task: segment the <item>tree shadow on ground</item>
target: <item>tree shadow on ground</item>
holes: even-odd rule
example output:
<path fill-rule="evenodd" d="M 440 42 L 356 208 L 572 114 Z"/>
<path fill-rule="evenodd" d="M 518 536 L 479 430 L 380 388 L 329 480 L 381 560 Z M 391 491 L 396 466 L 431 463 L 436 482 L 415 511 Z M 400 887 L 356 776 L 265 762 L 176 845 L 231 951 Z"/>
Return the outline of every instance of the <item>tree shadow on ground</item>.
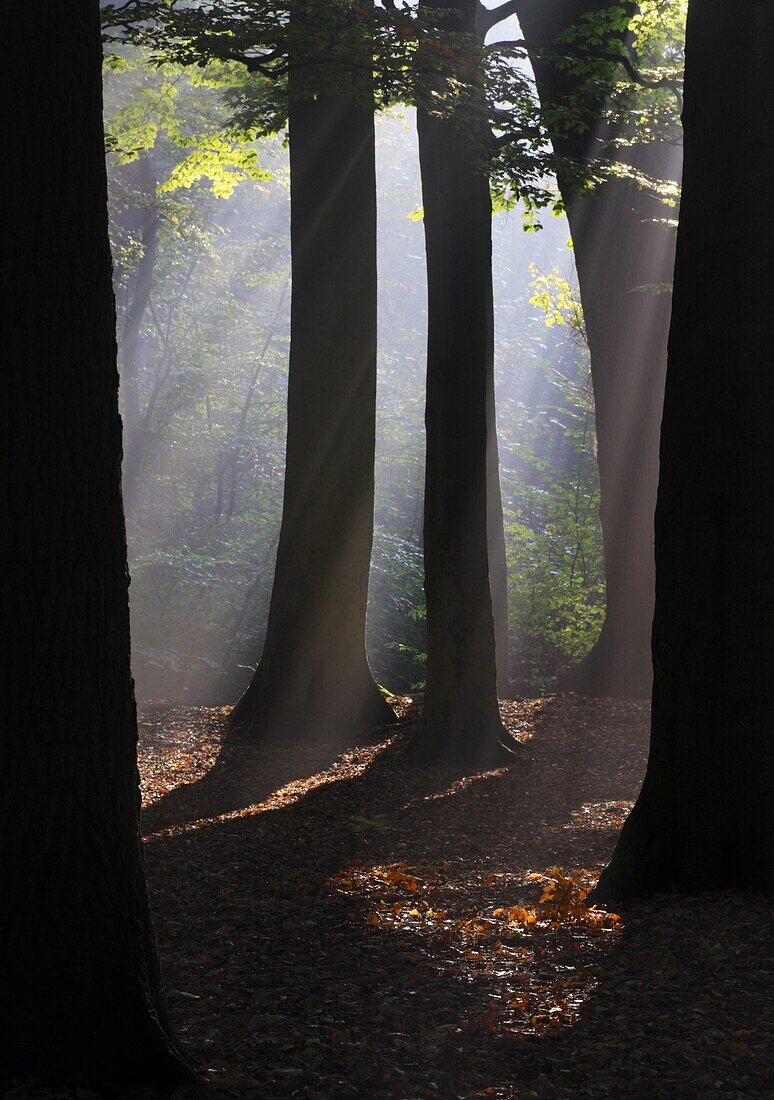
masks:
<path fill-rule="evenodd" d="M 707 1100 L 708 1096 L 731 1100 L 762 1100 L 772 1095 L 771 1042 L 774 1033 L 770 992 L 774 962 L 771 955 L 771 902 L 748 895 L 727 894 L 704 898 L 667 896 L 634 905 L 623 914 L 624 926 L 619 942 L 600 965 L 595 985 L 575 1027 L 511 1043 L 513 1073 L 504 1097 L 593 1097 L 627 1100 Z M 533 1085 L 521 1092 L 515 1082 Z"/>
<path fill-rule="evenodd" d="M 239 811 L 251 805 L 258 805 L 292 781 L 317 774 L 331 767 L 346 749 L 372 742 L 387 734 L 378 730 L 364 733 L 357 738 L 343 736 L 338 742 L 322 741 L 285 745 L 251 740 L 238 729 L 229 729 L 227 707 L 209 711 L 205 708 L 184 708 L 190 724 L 204 715 L 213 744 L 214 762 L 202 770 L 193 781 L 180 783 L 143 810 L 143 832 L 147 835 L 162 830 Z M 157 727 L 170 722 L 175 709 L 164 706 L 146 712 Z M 166 732 L 167 751 L 173 745 L 174 727 Z"/>
<path fill-rule="evenodd" d="M 705 1068 L 667 1053 L 676 1023 L 707 1002 L 713 980 L 726 990 L 729 981 L 695 945 L 690 972 L 682 982 L 679 962 L 692 943 L 687 923 L 683 944 L 674 939 L 682 902 L 670 921 L 634 917 L 622 935 L 585 936 L 582 929 L 515 930 L 505 934 L 460 933 L 457 929 L 500 906 L 534 905 L 539 888 L 524 875 L 553 865 L 593 867 L 607 859 L 623 815 L 641 780 L 647 741 L 647 707 L 559 697 L 513 705 L 507 721 L 527 740 L 523 758 L 511 767 L 473 776 L 442 769 L 417 774 L 406 766 L 403 734 L 356 752 L 325 776 L 297 786 L 284 798 L 245 802 L 228 817 L 202 811 L 147 844 L 150 877 L 172 1007 L 182 1036 L 224 1095 L 243 1098 L 304 1097 L 611 1096 L 698 1096 Z M 267 747 L 242 763 L 263 776 L 273 775 L 272 752 Z M 216 806 L 233 804 L 238 782 L 227 797 L 215 793 Z M 730 1030 L 728 1011 L 722 1008 L 716 1031 Z M 703 1059 L 690 1038 L 686 1058 Z M 651 980 L 660 959 L 665 985 Z M 658 1092 L 658 1075 L 670 1088 Z"/>

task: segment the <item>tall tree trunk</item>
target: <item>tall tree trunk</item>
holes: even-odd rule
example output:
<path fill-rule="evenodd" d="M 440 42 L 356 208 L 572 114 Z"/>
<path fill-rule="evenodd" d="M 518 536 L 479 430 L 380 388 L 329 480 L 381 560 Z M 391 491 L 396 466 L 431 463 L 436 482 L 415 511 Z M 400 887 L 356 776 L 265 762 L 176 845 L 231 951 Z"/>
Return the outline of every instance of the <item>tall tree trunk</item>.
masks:
<path fill-rule="evenodd" d="M 629 183 L 617 181 L 604 186 L 598 196 L 590 199 L 569 198 L 568 209 L 592 367 L 606 589 L 606 615 L 598 641 L 584 661 L 564 678 L 564 686 L 592 694 L 646 697 L 651 685 L 650 639 L 655 589 L 653 525 L 658 477 L 658 439 L 662 408 L 671 295 L 659 289 L 672 279 L 675 232 L 656 219 L 655 203 Z M 659 151 L 663 158 L 656 171 L 669 171 L 669 146 Z"/>
<path fill-rule="evenodd" d="M 675 232 L 665 223 L 663 206 L 625 179 L 609 181 L 589 197 L 581 197 L 560 175 L 559 184 L 568 213 L 590 352 L 594 394 L 606 587 L 606 617 L 599 639 L 586 659 L 563 678 L 563 686 L 593 694 L 646 696 L 651 684 L 650 637 L 654 597 L 653 522 L 658 474 L 658 435 L 663 400 L 670 294 L 660 292 L 672 278 Z M 538 92 L 544 106 L 573 102 L 581 81 L 540 52 L 586 14 L 610 7 L 609 0 L 554 0 L 550 3 L 525 1 L 519 7 L 519 20 L 525 41 L 530 45 Z M 637 167 L 661 178 L 678 178 L 680 154 L 672 145 L 652 145 L 636 152 Z M 597 153 L 600 130 L 551 136 L 558 153 L 582 160 Z"/>
<path fill-rule="evenodd" d="M 700 891 L 737 887 L 772 890 L 772 732 L 774 712 L 774 453 L 771 436 L 774 417 L 774 318 L 770 298 L 774 242 L 770 205 L 774 181 L 774 77 L 767 47 L 774 37 L 774 10 L 767 0 L 691 0 L 688 16 L 684 110 L 685 158 L 661 451 L 661 469 L 656 520 L 656 602 L 653 636 L 654 674 L 651 749 L 645 783 L 599 886 L 598 897 L 611 901 L 673 888 Z"/>
<path fill-rule="evenodd" d="M 139 183 L 146 197 L 146 205 L 140 209 L 140 239 L 141 253 L 133 279 L 132 294 L 126 312 L 121 341 L 122 382 L 124 401 L 124 439 L 123 490 L 124 508 L 130 519 L 136 507 L 144 452 L 145 427 L 140 398 L 140 330 L 151 296 L 157 253 L 159 218 L 156 202 L 156 179 L 151 153 L 147 153 L 140 158 L 138 166 Z"/>
<path fill-rule="evenodd" d="M 15 155 L 7 164 L 15 202 L 4 206 L 4 239 L 9 242 L 10 350 L 3 376 L 7 474 L 5 485 L 6 545 L 11 544 L 4 571 L 4 607 L 14 631 L 6 662 L 0 840 L 3 885 L 0 906 L 0 982 L 6 1007 L 0 1037 L 1 1077 L 83 1075 L 171 1087 L 191 1077 L 167 1027 L 141 857 L 135 711 L 130 667 L 126 551 L 120 489 L 121 439 L 102 121 L 99 6 L 96 0 L 75 0 L 63 20 L 59 4 L 43 0 L 17 9 L 5 91 L 17 129 Z"/>
<path fill-rule="evenodd" d="M 373 527 L 376 377 L 376 194 L 373 108 L 356 103 L 352 95 L 294 96 L 291 76 L 290 131 L 292 281 L 287 453 L 282 522 L 263 659 L 232 716 L 252 736 L 350 739 L 358 728 L 383 724 L 395 717 L 370 675 L 365 643 L 366 609 Z"/>
<path fill-rule="evenodd" d="M 458 119 L 438 117 L 419 107 L 417 115 L 428 277 L 428 351 L 426 411 L 427 457 L 425 492 L 424 546 L 428 649 L 427 676 L 422 729 L 416 745 L 419 757 L 429 761 L 440 759 L 483 764 L 499 756 L 502 731 L 497 702 L 495 639 L 489 572 L 487 481 L 493 387 L 493 305 L 491 263 L 491 203 L 483 144 Z M 476 6 L 472 0 L 460 0 L 455 28 L 474 34 Z"/>

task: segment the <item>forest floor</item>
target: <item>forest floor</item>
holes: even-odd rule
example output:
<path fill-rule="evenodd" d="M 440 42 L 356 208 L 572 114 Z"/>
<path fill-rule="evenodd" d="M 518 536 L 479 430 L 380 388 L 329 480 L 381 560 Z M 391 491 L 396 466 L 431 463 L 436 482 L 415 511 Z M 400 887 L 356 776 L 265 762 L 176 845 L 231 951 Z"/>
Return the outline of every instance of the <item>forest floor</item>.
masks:
<path fill-rule="evenodd" d="M 217 1095 L 241 1100 L 434 1097 L 563 1098 L 771 1098 L 771 907 L 755 896 L 662 897 L 611 916 L 581 904 L 607 858 L 642 778 L 647 753 L 648 709 L 645 703 L 554 696 L 502 704 L 504 720 L 525 749 L 510 767 L 469 776 L 453 770 L 413 771 L 403 755 L 410 724 L 371 745 L 339 755 L 320 746 L 288 750 L 222 742 L 228 711 L 158 705 L 141 714 L 141 763 L 148 872 L 169 1000 L 179 1036 Z"/>

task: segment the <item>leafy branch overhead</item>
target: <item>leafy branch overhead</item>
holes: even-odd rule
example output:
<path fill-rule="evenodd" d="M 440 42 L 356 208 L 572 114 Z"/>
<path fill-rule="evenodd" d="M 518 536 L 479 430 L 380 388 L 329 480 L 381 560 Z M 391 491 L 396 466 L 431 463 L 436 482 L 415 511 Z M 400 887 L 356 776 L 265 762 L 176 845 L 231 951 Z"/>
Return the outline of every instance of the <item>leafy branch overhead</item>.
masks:
<path fill-rule="evenodd" d="M 216 147 L 205 144 L 193 154 L 187 172 L 204 174 L 216 163 L 231 162 L 232 168 L 249 174 L 255 165 L 239 158 L 238 145 L 286 129 L 289 94 L 301 98 L 346 92 L 367 106 L 412 105 L 452 118 L 467 132 L 480 135 L 481 157 L 500 207 L 522 202 L 530 210 L 563 207 L 552 178 L 558 173 L 582 190 L 593 190 L 612 175 L 630 174 L 637 184 L 674 203 L 676 187 L 627 165 L 626 147 L 657 141 L 679 141 L 679 101 L 682 73 L 683 0 L 645 0 L 637 10 L 621 0 L 582 19 L 556 41 L 528 48 L 523 38 L 486 41 L 520 7 L 512 0 L 490 9 L 479 7 L 474 31 L 461 28 L 459 11 L 440 6 L 356 3 L 346 0 L 206 0 L 190 5 L 171 0 L 133 0 L 123 5 L 106 5 L 103 14 L 106 41 L 113 49 L 130 42 L 146 47 L 155 64 L 203 73 L 200 79 L 219 89 L 231 112 L 231 123 Z M 528 63 L 538 56 L 574 76 L 573 102 L 540 104 Z M 596 138 L 595 155 L 579 163 L 557 153 L 546 135 L 596 131 L 602 102 L 611 137 Z"/>
<path fill-rule="evenodd" d="M 128 165 L 155 149 L 164 164 L 157 191 L 162 194 L 190 187 L 200 179 L 207 179 L 215 197 L 227 198 L 240 181 L 267 182 L 272 174 L 261 162 L 255 141 L 259 132 L 235 128 L 223 108 L 222 93 L 235 88 L 250 79 L 241 65 L 215 60 L 202 67 L 184 66 L 176 62 L 157 59 L 154 72 L 148 65 L 143 55 L 125 43 L 114 43 L 114 51 L 105 58 L 104 66 L 121 101 L 114 107 L 115 93 L 105 105 L 105 146 L 117 167 Z"/>

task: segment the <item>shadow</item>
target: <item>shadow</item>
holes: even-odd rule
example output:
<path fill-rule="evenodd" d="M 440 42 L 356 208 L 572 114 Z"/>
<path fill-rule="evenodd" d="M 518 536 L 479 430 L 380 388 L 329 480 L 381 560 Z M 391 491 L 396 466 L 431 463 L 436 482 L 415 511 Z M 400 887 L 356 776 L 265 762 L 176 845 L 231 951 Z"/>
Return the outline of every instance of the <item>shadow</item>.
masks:
<path fill-rule="evenodd" d="M 362 918 L 361 905 L 332 888 L 330 879 L 354 860 L 405 858 L 410 835 L 399 808 L 408 796 L 421 798 L 439 787 L 436 775 L 401 776 L 402 739 L 394 737 L 387 742 L 355 753 L 350 776 L 310 787 L 291 805 L 277 804 L 179 834 L 158 834 L 146 844 L 149 877 L 173 1014 L 182 1040 L 189 1041 L 193 1055 L 225 1095 L 260 1098 L 300 1096 L 321 1097 L 386 1095 L 386 1081 L 415 1080 L 428 1058 L 443 1057 L 447 1082 L 461 1073 L 452 1037 L 437 1030 L 473 1009 L 473 992 L 440 976 L 431 958 L 412 944 L 376 934 Z M 358 757 L 371 753 L 365 767 Z M 438 1095 L 428 1088 L 416 1095 Z"/>
<path fill-rule="evenodd" d="M 162 730 L 162 742 L 174 749 L 174 730 L 165 729 L 176 711 L 183 709 L 195 722 L 205 715 L 213 745 L 214 762 L 198 769 L 201 773 L 194 781 L 181 783 L 142 810 L 142 832 L 147 836 L 159 831 L 239 812 L 252 805 L 258 805 L 288 784 L 331 768 L 341 756 L 358 749 L 354 742 L 318 742 L 283 745 L 272 742 L 255 742 L 227 724 L 230 707 L 217 709 L 158 707 L 144 711 L 145 724 L 153 724 Z M 359 745 L 378 743 L 389 732 L 376 730 L 357 739 Z"/>
<path fill-rule="evenodd" d="M 518 1059 L 517 1079 L 535 1084 L 534 1094 L 540 1098 L 577 1096 L 626 1100 L 705 1100 L 709 1096 L 735 1100 L 762 1100 L 771 1096 L 774 1083 L 771 1060 L 771 902 L 737 893 L 703 898 L 662 897 L 627 908 L 620 941 L 598 967 L 596 984 L 573 1028 L 511 1044 L 513 1057 Z M 524 1096 L 521 1091 L 505 1091 L 503 1095 Z"/>

